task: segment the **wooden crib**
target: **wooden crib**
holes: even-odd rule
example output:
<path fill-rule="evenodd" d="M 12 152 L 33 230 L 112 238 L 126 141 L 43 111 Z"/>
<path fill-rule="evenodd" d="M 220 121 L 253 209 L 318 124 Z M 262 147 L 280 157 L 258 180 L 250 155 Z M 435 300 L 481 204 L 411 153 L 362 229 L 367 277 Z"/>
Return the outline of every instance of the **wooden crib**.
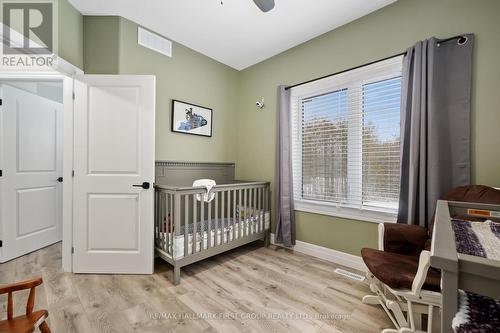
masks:
<path fill-rule="evenodd" d="M 160 180 L 155 186 L 155 248 L 158 255 L 174 267 L 173 283 L 177 285 L 180 281 L 180 268 L 257 240 L 263 240 L 268 246 L 270 238 L 270 182 L 257 182 L 229 181 L 228 178 L 234 177 L 234 164 L 226 164 L 166 162 L 158 162 L 157 167 L 157 173 Z M 206 200 L 207 189 L 203 187 L 182 186 L 178 183 L 192 183 L 193 178 L 208 178 L 215 179 L 218 184 L 210 190 L 210 200 Z M 170 180 L 175 185 L 166 185 Z"/>

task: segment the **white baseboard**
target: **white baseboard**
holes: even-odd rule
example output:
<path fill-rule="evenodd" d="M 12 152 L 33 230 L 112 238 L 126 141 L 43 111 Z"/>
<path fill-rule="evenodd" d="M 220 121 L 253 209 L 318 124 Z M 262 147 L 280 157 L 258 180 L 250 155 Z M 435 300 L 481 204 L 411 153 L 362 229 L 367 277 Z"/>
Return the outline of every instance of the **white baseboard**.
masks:
<path fill-rule="evenodd" d="M 335 250 L 313 244 L 297 240 L 296 245 L 291 248 L 292 250 L 328 261 L 341 265 L 364 272 L 367 271 L 367 268 L 363 261 L 361 257 Z M 271 233 L 271 243 L 275 245 L 280 246 L 280 244 L 276 244 L 274 240 L 274 233 Z"/>

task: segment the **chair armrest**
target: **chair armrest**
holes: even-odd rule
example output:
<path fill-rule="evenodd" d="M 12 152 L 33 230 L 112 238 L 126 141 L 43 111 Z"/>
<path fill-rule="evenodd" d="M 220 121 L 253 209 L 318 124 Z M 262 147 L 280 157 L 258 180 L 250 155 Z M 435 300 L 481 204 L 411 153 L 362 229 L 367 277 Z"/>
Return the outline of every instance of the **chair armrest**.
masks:
<path fill-rule="evenodd" d="M 42 284 L 42 278 L 35 278 L 37 279 L 33 279 L 16 283 L 5 285 L 1 285 L 0 288 L 0 294 L 11 293 L 16 291 L 30 289 Z"/>
<path fill-rule="evenodd" d="M 417 297 L 420 296 L 420 293 L 423 286 L 427 277 L 427 273 L 430 266 L 430 258 L 431 256 L 429 251 L 425 250 L 424 250 L 420 253 L 419 260 L 419 265 L 414 280 L 412 284 L 412 291 Z"/>
<path fill-rule="evenodd" d="M 420 256 L 421 251 L 425 249 L 425 244 L 429 238 L 427 229 L 420 226 L 402 224 L 388 223 L 379 224 L 379 250 L 382 250 L 394 253 L 409 255 Z"/>

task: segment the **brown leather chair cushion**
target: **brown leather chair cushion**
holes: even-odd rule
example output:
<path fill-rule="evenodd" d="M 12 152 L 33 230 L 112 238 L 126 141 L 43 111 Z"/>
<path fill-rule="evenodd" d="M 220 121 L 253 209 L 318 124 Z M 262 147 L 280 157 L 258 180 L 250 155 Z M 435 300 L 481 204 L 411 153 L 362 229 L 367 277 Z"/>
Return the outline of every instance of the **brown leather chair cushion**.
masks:
<path fill-rule="evenodd" d="M 453 201 L 470 202 L 482 203 L 495 204 L 500 204 L 500 190 L 488 186 L 480 185 L 470 185 L 458 187 L 449 192 L 445 196 L 445 200 Z"/>
<path fill-rule="evenodd" d="M 362 257 L 370 272 L 378 279 L 390 287 L 396 289 L 411 289 L 413 281 L 418 269 L 418 265 L 419 257 L 394 253 L 367 248 L 361 250 Z M 422 289 L 434 291 L 440 291 L 440 272 L 430 267 L 426 280 Z"/>
<path fill-rule="evenodd" d="M 428 239 L 428 233 L 426 228 L 420 226 L 392 223 L 384 223 L 384 251 L 406 255 L 419 256 Z"/>

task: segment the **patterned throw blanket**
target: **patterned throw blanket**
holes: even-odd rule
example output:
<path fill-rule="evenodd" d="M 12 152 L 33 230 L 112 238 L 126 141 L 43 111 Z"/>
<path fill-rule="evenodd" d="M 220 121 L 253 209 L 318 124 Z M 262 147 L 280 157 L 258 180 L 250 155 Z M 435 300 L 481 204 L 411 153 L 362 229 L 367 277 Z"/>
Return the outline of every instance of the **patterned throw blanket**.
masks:
<path fill-rule="evenodd" d="M 472 293 L 459 290 L 459 311 L 451 323 L 455 333 L 496 333 L 500 332 L 500 301 L 484 296 L 479 295 Z"/>
<path fill-rule="evenodd" d="M 459 290 L 459 310 L 452 322 L 453 329 L 457 333 L 500 333 L 500 301 L 484 296 Z M 500 260 L 500 223 L 493 222 L 489 220 L 484 222 L 474 222 L 458 219 L 452 219 L 452 225 L 455 235 L 457 251 L 459 253 L 481 257 L 493 260 Z"/>
<path fill-rule="evenodd" d="M 500 223 L 493 222 L 489 220 L 484 222 L 474 222 L 458 219 L 453 219 L 452 224 L 455 235 L 456 246 L 458 253 L 482 257 L 494 260 L 500 260 Z"/>

